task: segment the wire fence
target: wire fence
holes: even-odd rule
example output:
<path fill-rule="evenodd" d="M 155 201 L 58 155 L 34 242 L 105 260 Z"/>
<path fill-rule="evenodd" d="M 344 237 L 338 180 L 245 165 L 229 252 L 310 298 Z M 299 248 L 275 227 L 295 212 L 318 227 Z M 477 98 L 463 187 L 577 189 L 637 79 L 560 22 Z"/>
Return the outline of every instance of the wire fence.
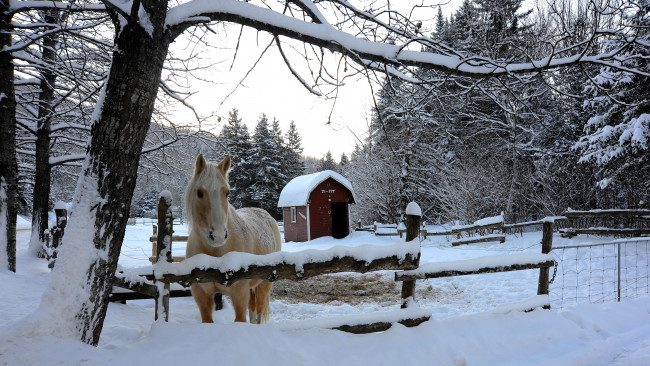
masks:
<path fill-rule="evenodd" d="M 554 247 L 553 252 L 557 262 L 553 282 L 550 286 L 549 293 L 552 307 L 562 309 L 578 303 L 599 303 L 619 301 L 625 298 L 634 298 L 650 293 L 649 269 L 650 265 L 650 238 L 618 240 L 604 243 Z"/>

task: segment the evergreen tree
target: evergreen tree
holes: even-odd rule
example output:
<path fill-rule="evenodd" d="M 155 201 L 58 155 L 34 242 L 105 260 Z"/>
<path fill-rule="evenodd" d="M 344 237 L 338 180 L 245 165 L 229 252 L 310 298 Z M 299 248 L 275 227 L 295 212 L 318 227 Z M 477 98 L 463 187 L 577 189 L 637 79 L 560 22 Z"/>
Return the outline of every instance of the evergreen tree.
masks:
<path fill-rule="evenodd" d="M 294 121 L 291 121 L 287 132 L 286 133 L 286 140 L 285 145 L 287 149 L 285 159 L 287 166 L 287 181 L 304 174 L 305 170 L 305 162 L 302 156 L 303 150 L 301 139 Z"/>
<path fill-rule="evenodd" d="M 348 166 L 350 162 L 345 152 L 343 152 L 340 158 L 339 166 L 341 170 L 343 170 Z"/>
<path fill-rule="evenodd" d="M 255 146 L 252 161 L 253 183 L 249 190 L 255 206 L 263 208 L 276 218 L 281 218 L 281 212 L 277 207 L 279 196 L 281 191 L 287 183 L 286 176 L 282 171 L 282 158 L 278 151 L 273 133 L 269 128 L 268 118 L 263 114 L 255 128 L 253 136 L 253 141 Z"/>
<path fill-rule="evenodd" d="M 333 159 L 331 152 L 332 151 L 328 151 L 325 155 L 323 159 L 321 159 L 319 169 L 321 171 L 325 170 L 329 170 L 336 171 L 337 169 L 337 165 Z"/>
<path fill-rule="evenodd" d="M 650 80 L 647 76 L 613 69 L 605 65 L 595 79 L 596 85 L 587 85 L 591 98 L 585 109 L 590 116 L 584 128 L 585 134 L 576 145 L 582 153 L 581 161 L 591 164 L 597 171 L 598 184 L 600 188 L 609 190 L 608 201 L 599 203 L 604 207 L 614 207 L 618 208 L 637 207 L 650 199 L 647 192 L 650 187 L 650 155 L 648 151 L 648 142 L 650 135 Z M 628 36 L 646 40 L 650 38 L 650 2 L 644 1 L 635 13 L 624 16 L 621 22 L 628 25 L 630 32 Z M 650 70 L 650 47 L 646 41 L 626 50 L 621 55 L 622 64 L 632 70 Z M 613 40 L 607 45 L 611 51 L 621 49 L 621 40 Z"/>
<path fill-rule="evenodd" d="M 242 121 L 238 114 L 238 110 L 233 108 L 229 113 L 229 117 L 227 123 L 223 128 L 220 135 L 221 139 L 232 159 L 232 167 L 229 174 L 229 181 L 231 188 L 230 197 L 230 201 L 236 208 L 247 207 L 253 205 L 253 203 L 249 189 L 253 183 L 253 158 L 254 151 L 250 135 L 247 126 Z"/>

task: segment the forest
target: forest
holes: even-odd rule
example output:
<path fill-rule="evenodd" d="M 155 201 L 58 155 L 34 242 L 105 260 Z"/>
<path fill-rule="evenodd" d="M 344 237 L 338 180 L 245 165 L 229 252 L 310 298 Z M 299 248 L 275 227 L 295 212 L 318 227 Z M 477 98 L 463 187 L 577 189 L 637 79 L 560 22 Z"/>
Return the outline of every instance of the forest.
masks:
<path fill-rule="evenodd" d="M 605 44 L 587 46 L 620 51 L 628 70 L 618 70 L 602 64 L 573 66 L 536 77 L 519 77 L 511 82 L 496 78 L 476 79 L 423 68 L 418 76 L 433 82 L 429 85 L 410 84 L 396 77 L 386 77 L 379 92 L 365 144 L 356 147 L 348 167 L 341 170 L 357 188 L 359 199 L 356 211 L 360 219 L 398 222 L 407 203 L 416 200 L 425 210 L 424 215 L 430 222 L 441 223 L 457 220 L 466 223 L 503 212 L 509 222 L 520 222 L 561 214 L 568 209 L 629 208 L 647 208 L 650 200 L 650 155 L 647 148 L 650 131 L 649 46 L 630 47 L 614 40 Z M 439 11 L 433 37 L 457 52 L 480 55 L 490 59 L 520 60 L 522 53 L 535 59 L 550 47 L 558 49 L 587 37 L 596 27 L 613 28 L 615 24 L 626 24 L 627 37 L 648 37 L 648 6 L 636 13 L 597 12 L 592 1 L 578 2 L 572 7 L 555 2 L 549 6 L 524 11 L 521 1 L 465 0 L 452 17 L 446 18 Z M 561 29 L 568 30 L 562 38 L 553 37 Z M 561 23 L 552 19 L 557 12 L 563 14 Z M 605 1 L 604 8 L 614 4 Z"/>
<path fill-rule="evenodd" d="M 142 214 L 151 195 L 172 182 L 183 188 L 192 159 L 201 151 L 214 160 L 228 152 L 234 157 L 233 204 L 262 206 L 278 217 L 274 203 L 283 185 L 291 178 L 315 168 L 336 168 L 352 182 L 359 202 L 354 209 L 353 221 L 399 222 L 407 202 L 417 200 L 427 221 L 439 223 L 453 221 L 468 222 L 503 212 L 508 222 L 524 221 L 561 213 L 568 208 L 648 208 L 650 182 L 647 139 L 650 134 L 649 80 L 650 22 L 648 0 L 536 1 L 524 6 L 522 0 L 465 0 L 449 18 L 439 13 L 433 22 L 418 17 L 418 10 L 436 8 L 436 4 L 418 4 L 408 11 L 392 8 L 391 2 L 371 1 L 355 3 L 335 0 L 245 1 L 116 0 L 43 2 L 0 0 L 0 265 L 15 271 L 15 229 L 17 213 L 31 215 L 34 228 L 30 247 L 36 256 L 43 246 L 50 208 L 59 200 L 72 203 L 71 229 L 84 235 L 63 237 L 66 251 L 86 253 L 87 267 L 54 276 L 52 290 L 65 281 L 78 281 L 88 298 L 68 310 L 79 338 L 92 345 L 98 341 L 108 294 L 129 215 Z M 215 132 L 204 127 L 217 116 L 200 114 L 186 99 L 195 92 L 190 85 L 214 61 L 201 59 L 199 48 L 219 49 L 207 35 L 218 33 L 225 22 L 252 28 L 270 36 L 269 46 L 303 56 L 283 59 L 292 73 L 313 95 L 344 86 L 339 71 L 364 76 L 378 85 L 368 126 L 357 146 L 335 167 L 330 155 L 317 165 L 300 153 L 299 121 L 285 132 L 263 114 L 251 134 L 233 109 Z M 172 119 L 178 109 L 189 111 L 193 118 L 181 120 Z M 307 64 L 309 72 L 301 73 L 298 64 Z"/>

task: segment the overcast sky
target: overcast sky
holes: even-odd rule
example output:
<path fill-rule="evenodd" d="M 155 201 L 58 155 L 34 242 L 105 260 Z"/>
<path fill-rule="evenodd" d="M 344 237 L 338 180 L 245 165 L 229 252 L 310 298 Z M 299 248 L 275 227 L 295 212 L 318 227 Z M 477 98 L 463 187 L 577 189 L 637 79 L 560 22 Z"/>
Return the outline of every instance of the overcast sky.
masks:
<path fill-rule="evenodd" d="M 214 84 L 193 82 L 193 88 L 201 90 L 189 100 L 203 113 L 213 112 L 222 117 L 221 122 L 211 121 L 210 125 L 216 133 L 221 130 L 231 108 L 237 108 L 242 119 L 248 126 L 251 133 L 263 112 L 271 120 L 275 117 L 280 121 L 282 129 L 286 131 L 291 121 L 295 122 L 302 139 L 305 155 L 322 158 L 329 149 L 337 162 L 343 152 L 349 156 L 359 138 L 365 137 L 373 103 L 372 93 L 367 79 L 359 75 L 346 79 L 343 86 L 338 88 L 337 99 L 318 97 L 312 94 L 290 73 L 275 45 L 271 46 L 236 91 L 227 98 L 256 62 L 271 40 L 270 35 L 244 28 L 241 43 L 232 69 L 234 50 L 239 33 L 240 26 L 214 28 L 225 37 L 225 42 L 219 50 L 211 51 L 214 55 L 213 60 L 219 60 L 220 64 L 211 68 L 208 77 Z M 285 52 L 292 62 L 292 67 L 298 69 L 303 78 L 312 80 L 303 60 L 297 59 L 298 51 L 287 48 Z M 443 8 L 443 13 L 450 14 L 461 0 L 454 0 Z M 426 16 L 434 19 L 437 10 L 430 10 Z M 330 65 L 329 72 L 334 74 L 338 69 Z M 338 73 L 345 74 L 341 66 Z M 330 61 L 339 59 L 336 54 Z M 432 22 L 428 28 L 434 27 Z"/>

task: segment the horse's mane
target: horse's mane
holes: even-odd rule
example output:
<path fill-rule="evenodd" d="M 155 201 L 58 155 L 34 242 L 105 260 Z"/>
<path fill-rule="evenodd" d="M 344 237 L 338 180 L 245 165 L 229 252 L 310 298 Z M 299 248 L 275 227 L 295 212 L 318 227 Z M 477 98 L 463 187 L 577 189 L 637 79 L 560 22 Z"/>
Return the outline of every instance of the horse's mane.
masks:
<path fill-rule="evenodd" d="M 200 174 L 193 173 L 192 179 L 189 182 L 184 193 L 184 203 L 186 219 L 191 224 L 193 221 L 191 208 L 197 198 L 196 191 L 196 187 L 201 186 L 210 191 L 215 188 L 215 184 L 218 178 L 222 176 L 217 164 L 205 161 L 207 162 L 206 166 Z M 229 188 L 228 177 L 227 174 L 224 180 L 225 186 Z"/>

